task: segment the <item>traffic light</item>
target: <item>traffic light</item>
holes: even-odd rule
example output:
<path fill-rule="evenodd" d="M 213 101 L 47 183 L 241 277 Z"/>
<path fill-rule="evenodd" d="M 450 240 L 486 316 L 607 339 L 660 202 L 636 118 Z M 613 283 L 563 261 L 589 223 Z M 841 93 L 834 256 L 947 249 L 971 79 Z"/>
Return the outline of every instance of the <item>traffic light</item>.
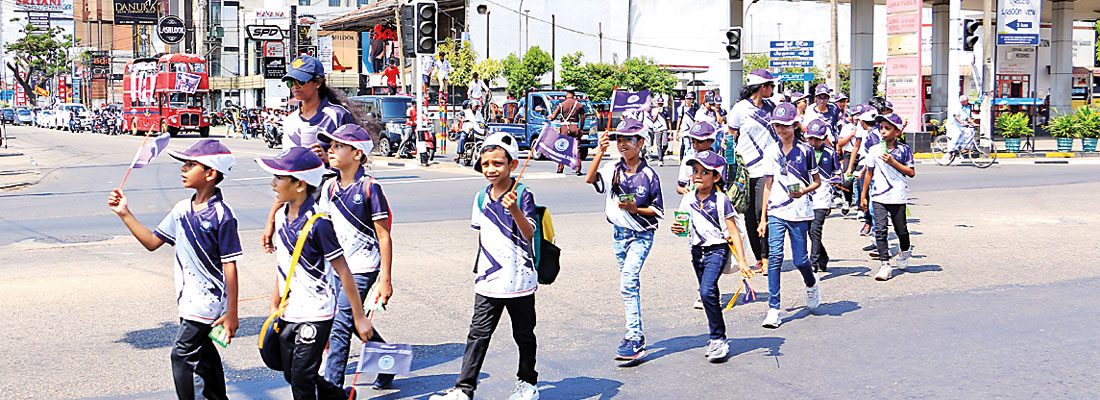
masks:
<path fill-rule="evenodd" d="M 415 38 L 416 48 L 415 52 L 418 54 L 434 54 L 436 50 L 437 5 L 435 1 L 429 0 L 419 0 L 414 4 L 415 14 Z"/>
<path fill-rule="evenodd" d="M 738 62 L 742 61 L 742 51 L 741 47 L 742 29 L 741 27 L 730 27 L 725 31 L 726 39 L 726 44 L 725 49 L 728 55 L 728 60 L 734 62 Z"/>
<path fill-rule="evenodd" d="M 401 27 L 400 27 L 402 51 L 405 57 L 411 58 L 416 56 L 415 37 L 415 7 L 411 5 L 401 6 Z"/>
<path fill-rule="evenodd" d="M 975 19 L 963 19 L 963 51 L 973 51 L 979 39 L 978 32 L 982 25 L 982 21 Z"/>

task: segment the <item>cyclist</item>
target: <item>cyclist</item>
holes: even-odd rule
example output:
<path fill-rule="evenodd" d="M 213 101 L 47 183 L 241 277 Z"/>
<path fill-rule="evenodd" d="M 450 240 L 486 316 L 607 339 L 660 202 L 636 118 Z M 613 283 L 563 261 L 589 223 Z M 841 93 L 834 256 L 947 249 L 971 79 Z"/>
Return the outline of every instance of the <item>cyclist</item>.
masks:
<path fill-rule="evenodd" d="M 950 151 L 958 151 L 972 141 L 974 137 L 976 122 L 971 117 L 971 109 L 967 95 L 961 95 L 959 100 L 961 104 L 959 112 L 952 116 L 953 122 L 948 124 L 947 133 L 951 140 L 949 147 Z"/>

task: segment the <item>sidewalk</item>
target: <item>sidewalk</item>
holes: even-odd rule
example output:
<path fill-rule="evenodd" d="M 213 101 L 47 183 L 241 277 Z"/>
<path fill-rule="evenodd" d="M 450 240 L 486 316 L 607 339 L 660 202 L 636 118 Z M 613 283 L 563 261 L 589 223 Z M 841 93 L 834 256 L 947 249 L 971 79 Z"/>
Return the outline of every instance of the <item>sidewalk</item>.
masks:
<path fill-rule="evenodd" d="M 0 147 L 0 190 L 6 190 L 15 189 L 31 185 L 38 182 L 41 178 L 41 174 L 37 165 L 33 160 L 20 151 L 10 147 L 6 149 Z"/>

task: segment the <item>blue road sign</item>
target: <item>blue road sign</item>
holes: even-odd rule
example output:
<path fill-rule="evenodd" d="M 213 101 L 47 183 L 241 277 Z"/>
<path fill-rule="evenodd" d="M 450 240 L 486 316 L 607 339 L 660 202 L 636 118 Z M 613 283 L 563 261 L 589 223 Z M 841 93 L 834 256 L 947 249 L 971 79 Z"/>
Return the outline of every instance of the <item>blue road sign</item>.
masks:
<path fill-rule="evenodd" d="M 811 48 L 815 45 L 813 41 L 770 41 L 770 49 L 781 49 L 804 48 Z"/>
<path fill-rule="evenodd" d="M 814 54 L 814 50 L 771 50 L 769 54 L 770 58 L 812 58 Z"/>
<path fill-rule="evenodd" d="M 1002 106 L 1003 105 L 1013 106 L 1014 105 L 1040 105 L 1044 104 L 1043 99 L 1039 98 L 994 98 L 993 101 L 994 105 Z"/>
<path fill-rule="evenodd" d="M 815 73 L 780 73 L 776 75 L 780 81 L 813 81 L 815 77 Z"/>
<path fill-rule="evenodd" d="M 1042 0 L 1009 0 L 998 2 L 997 35 L 997 45 L 1039 46 L 1041 4 Z"/>
<path fill-rule="evenodd" d="M 770 67 L 775 68 L 803 67 L 811 67 L 815 64 L 812 59 L 805 59 L 783 60 L 773 60 L 775 59 L 769 61 Z"/>

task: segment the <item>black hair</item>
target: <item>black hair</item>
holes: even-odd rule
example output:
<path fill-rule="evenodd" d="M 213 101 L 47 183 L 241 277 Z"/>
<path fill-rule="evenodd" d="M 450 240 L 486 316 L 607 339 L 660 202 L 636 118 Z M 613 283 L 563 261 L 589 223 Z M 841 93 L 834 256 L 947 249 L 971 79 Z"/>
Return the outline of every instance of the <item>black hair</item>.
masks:
<path fill-rule="evenodd" d="M 759 83 L 761 84 L 749 85 L 743 86 L 739 94 L 740 100 L 744 100 L 749 98 L 763 87 L 767 83 Z"/>
<path fill-rule="evenodd" d="M 357 124 L 364 128 L 371 137 L 372 141 L 378 142 L 383 129 L 383 125 L 378 119 L 368 116 L 360 103 L 350 101 L 343 92 L 328 87 L 324 77 L 318 77 L 320 84 L 318 88 L 318 96 L 325 99 L 331 104 L 343 107 L 349 112 Z"/>
<path fill-rule="evenodd" d="M 487 145 L 481 148 L 479 154 L 484 154 L 487 152 L 493 151 L 499 149 L 504 150 L 507 162 L 510 163 L 512 160 L 510 153 L 501 146 L 493 144 L 495 145 Z"/>

